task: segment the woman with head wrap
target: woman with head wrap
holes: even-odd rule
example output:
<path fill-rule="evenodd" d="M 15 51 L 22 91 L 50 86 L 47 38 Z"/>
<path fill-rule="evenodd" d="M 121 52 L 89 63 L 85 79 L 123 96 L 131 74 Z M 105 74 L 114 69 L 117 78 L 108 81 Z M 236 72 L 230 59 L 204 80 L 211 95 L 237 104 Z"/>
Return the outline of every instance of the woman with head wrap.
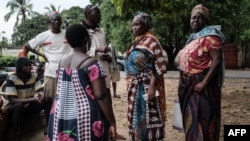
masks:
<path fill-rule="evenodd" d="M 166 108 L 165 94 L 164 81 L 163 74 L 167 72 L 166 63 L 163 56 L 161 44 L 157 38 L 150 30 L 153 26 L 151 18 L 148 14 L 143 12 L 140 12 L 134 17 L 132 25 L 132 29 L 135 35 L 135 38 L 132 44 L 128 48 L 125 53 L 125 67 L 127 84 L 128 98 L 128 113 L 127 113 L 129 133 L 129 139 L 132 141 L 144 141 L 148 140 L 157 141 L 164 141 L 165 128 Z"/>
<path fill-rule="evenodd" d="M 180 76 L 178 92 L 182 114 L 183 114 L 183 123 L 185 134 L 186 141 L 218 141 L 219 139 L 220 128 L 221 112 L 220 108 L 221 104 L 221 89 L 223 82 L 223 58 L 222 47 L 225 40 L 223 34 L 217 29 L 213 26 L 207 26 L 208 21 L 209 17 L 209 10 L 201 4 L 194 7 L 191 13 L 190 25 L 193 32 L 190 36 L 186 43 L 184 48 L 178 53 L 177 58 L 177 63 L 180 70 Z"/>

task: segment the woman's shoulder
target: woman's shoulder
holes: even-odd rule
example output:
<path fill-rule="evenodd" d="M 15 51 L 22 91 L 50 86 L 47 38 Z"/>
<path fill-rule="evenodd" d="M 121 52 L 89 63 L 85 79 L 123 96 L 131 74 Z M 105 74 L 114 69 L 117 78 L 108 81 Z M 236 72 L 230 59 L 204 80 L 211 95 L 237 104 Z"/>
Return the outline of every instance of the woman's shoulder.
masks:
<path fill-rule="evenodd" d="M 217 45 L 221 45 L 222 43 L 222 41 L 220 37 L 213 35 L 209 35 L 211 36 L 206 36 L 205 41 L 209 43 L 211 45 L 216 46 Z"/>
<path fill-rule="evenodd" d="M 89 56 L 85 54 L 73 53 L 70 54 L 64 57 L 60 60 L 59 67 L 62 68 L 73 68 L 71 69 L 77 68 L 81 68 L 83 66 L 87 66 L 89 63 L 94 62 L 97 60 L 93 57 Z"/>
<path fill-rule="evenodd" d="M 143 40 L 143 42 L 147 44 L 151 44 L 160 45 L 160 42 L 158 38 L 157 39 L 157 35 L 156 37 L 153 33 L 149 34 L 146 34 Z"/>
<path fill-rule="evenodd" d="M 87 56 L 89 57 L 83 58 L 83 59 L 79 64 L 79 68 L 87 68 L 91 66 L 92 65 L 97 64 L 97 59 L 93 57 Z"/>

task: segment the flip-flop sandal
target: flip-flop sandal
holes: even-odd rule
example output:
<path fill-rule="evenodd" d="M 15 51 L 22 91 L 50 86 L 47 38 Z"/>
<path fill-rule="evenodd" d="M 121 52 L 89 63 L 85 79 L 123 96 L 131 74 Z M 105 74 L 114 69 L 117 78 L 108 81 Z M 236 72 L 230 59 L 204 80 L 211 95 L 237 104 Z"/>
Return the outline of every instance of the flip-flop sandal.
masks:
<path fill-rule="evenodd" d="M 125 140 L 127 139 L 123 136 L 117 133 L 116 137 L 118 137 L 115 139 L 120 140 Z"/>

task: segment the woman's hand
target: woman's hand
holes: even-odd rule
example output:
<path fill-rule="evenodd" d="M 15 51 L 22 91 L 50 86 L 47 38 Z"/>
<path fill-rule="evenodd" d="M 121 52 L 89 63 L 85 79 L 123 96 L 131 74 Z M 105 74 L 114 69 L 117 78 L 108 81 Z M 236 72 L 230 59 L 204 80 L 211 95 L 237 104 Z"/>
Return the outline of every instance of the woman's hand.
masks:
<path fill-rule="evenodd" d="M 149 86 L 148 91 L 148 99 L 151 100 L 154 98 L 155 98 L 155 93 L 156 91 L 154 86 Z"/>
<path fill-rule="evenodd" d="M 206 87 L 207 83 L 203 81 L 202 81 L 198 83 L 197 83 L 194 89 L 196 93 L 197 92 L 200 92 Z"/>
<path fill-rule="evenodd" d="M 153 100 L 155 97 L 156 88 L 155 90 L 156 80 L 156 78 L 153 73 L 153 71 L 150 71 L 149 74 L 151 76 L 150 80 L 150 84 L 148 88 L 148 98 L 149 100 Z"/>

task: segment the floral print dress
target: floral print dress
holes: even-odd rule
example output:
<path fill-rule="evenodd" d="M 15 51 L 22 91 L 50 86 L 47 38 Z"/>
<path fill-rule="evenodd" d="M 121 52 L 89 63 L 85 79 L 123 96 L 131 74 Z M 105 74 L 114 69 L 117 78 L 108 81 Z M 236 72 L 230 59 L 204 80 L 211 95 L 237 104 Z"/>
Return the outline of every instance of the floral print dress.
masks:
<path fill-rule="evenodd" d="M 165 127 L 166 111 L 165 88 L 163 74 L 167 72 L 166 63 L 163 57 L 162 50 L 160 43 L 157 38 L 150 33 L 145 34 L 145 35 L 137 37 L 131 46 L 127 49 L 125 59 L 125 67 L 127 84 L 128 108 L 128 112 L 127 116 L 128 120 L 129 136 L 129 141 L 163 141 L 165 136 Z M 151 74 L 152 71 L 157 78 L 156 83 L 156 90 L 159 92 L 159 96 L 150 101 L 143 100 L 143 96 L 148 93 L 148 88 L 150 84 Z"/>
<path fill-rule="evenodd" d="M 77 69 L 59 68 L 58 71 L 58 78 L 57 95 L 55 99 L 51 109 L 49 123 L 48 128 L 48 132 L 47 141 L 107 141 L 108 137 L 108 123 L 101 111 L 95 99 L 91 86 L 91 82 L 101 77 L 105 77 L 106 76 L 105 72 L 103 68 L 99 63 L 100 62 L 96 62 L 84 68 Z"/>

